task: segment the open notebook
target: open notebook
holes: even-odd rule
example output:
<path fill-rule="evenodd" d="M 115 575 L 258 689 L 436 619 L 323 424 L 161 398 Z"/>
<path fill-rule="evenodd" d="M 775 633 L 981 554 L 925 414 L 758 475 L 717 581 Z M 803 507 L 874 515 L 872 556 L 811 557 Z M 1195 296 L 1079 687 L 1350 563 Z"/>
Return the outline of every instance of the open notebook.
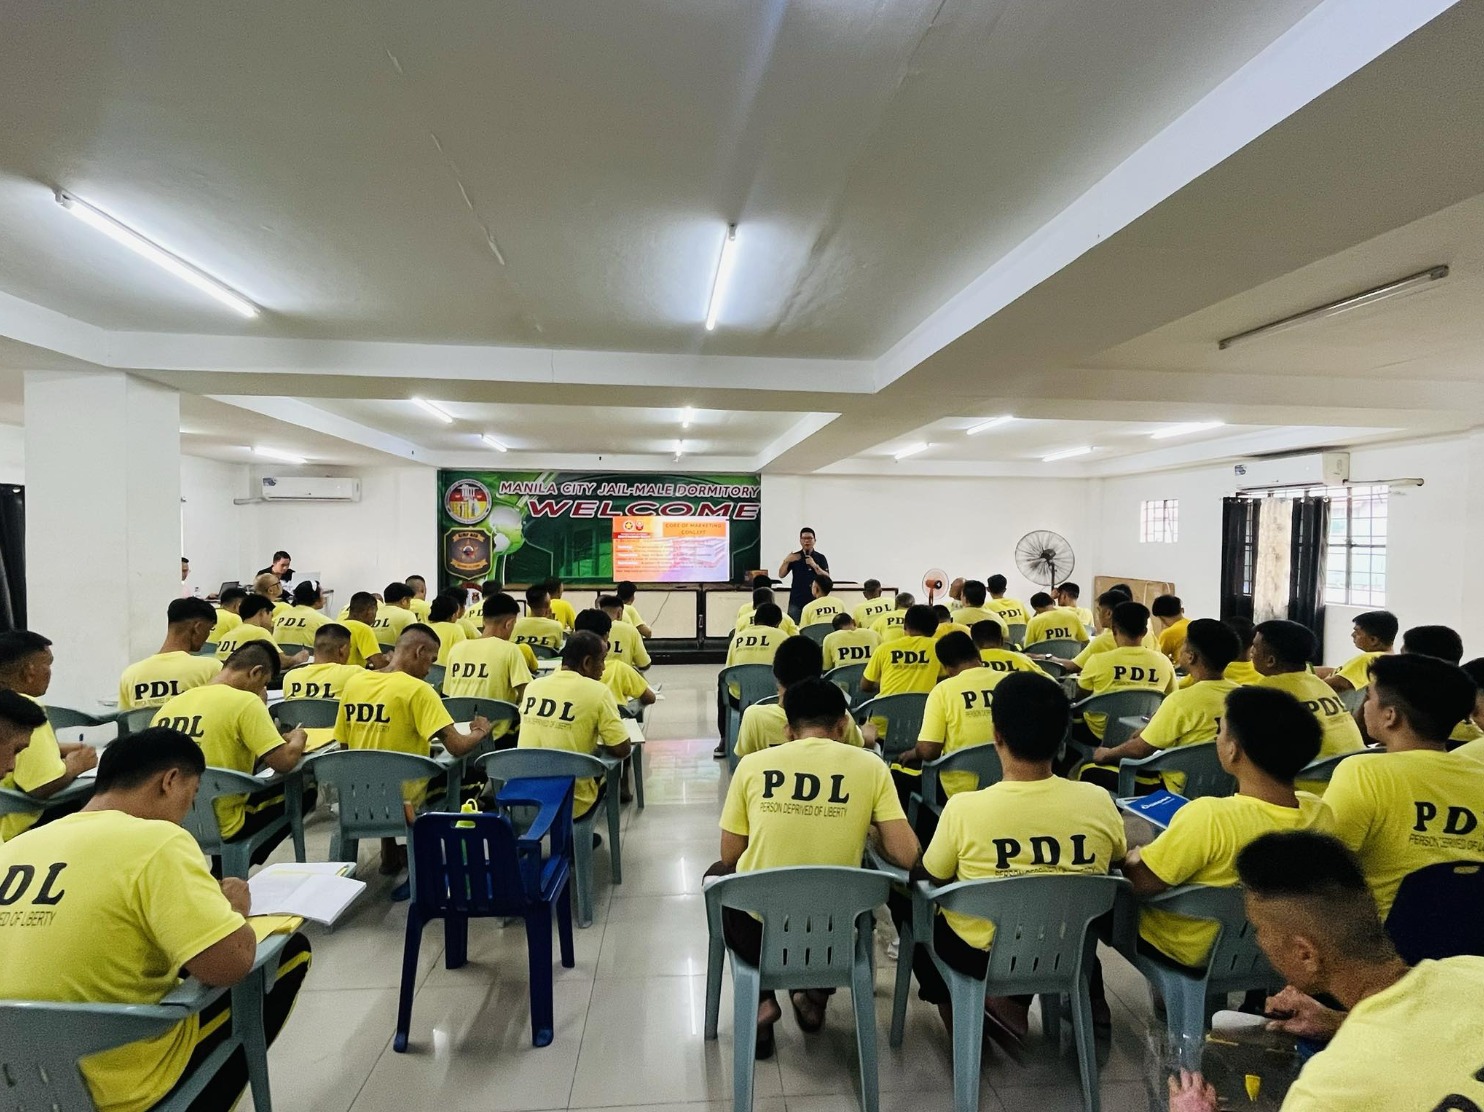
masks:
<path fill-rule="evenodd" d="M 341 875 L 348 863 L 316 862 L 312 863 L 278 863 L 264 867 L 248 881 L 252 915 L 281 915 L 296 916 L 329 925 L 333 924 L 367 885 L 363 882 Z"/>

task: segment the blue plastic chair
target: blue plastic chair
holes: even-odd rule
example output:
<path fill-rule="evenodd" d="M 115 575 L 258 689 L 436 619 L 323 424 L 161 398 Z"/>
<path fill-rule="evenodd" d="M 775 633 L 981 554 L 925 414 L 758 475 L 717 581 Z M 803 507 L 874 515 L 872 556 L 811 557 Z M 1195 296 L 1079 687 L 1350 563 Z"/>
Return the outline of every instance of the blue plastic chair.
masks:
<path fill-rule="evenodd" d="M 331 861 L 357 861 L 360 839 L 398 837 L 408 837 L 409 889 L 415 887 L 415 855 L 412 850 L 410 826 L 406 819 L 403 790 L 406 784 L 427 780 L 446 771 L 444 766 L 426 756 L 371 748 L 317 753 L 306 760 L 305 767 L 313 772 L 320 784 L 334 788 L 337 794 L 336 827 L 332 835 L 328 854 Z"/>
<path fill-rule="evenodd" d="M 734 771 L 739 759 L 735 751 L 742 715 L 748 707 L 777 693 L 777 684 L 769 664 L 741 664 L 722 669 L 718 676 L 717 696 L 725 729 L 724 738 L 729 767 Z M 736 683 L 740 693 L 737 706 L 732 705 L 728 687 Z"/>
<path fill-rule="evenodd" d="M 563 750 L 528 747 L 505 750 L 480 757 L 478 763 L 495 788 L 497 803 L 503 803 L 503 785 L 515 779 L 560 777 L 600 779 L 605 782 L 604 799 L 586 814 L 573 820 L 574 870 L 577 894 L 577 925 L 584 928 L 593 923 L 593 834 L 601 817 L 607 817 L 611 883 L 621 884 L 621 853 L 619 837 L 620 808 L 616 771 L 621 763 L 605 761 L 595 756 Z"/>
<path fill-rule="evenodd" d="M 1283 986 L 1283 978 L 1274 972 L 1258 945 L 1255 930 L 1246 918 L 1242 888 L 1183 885 L 1143 900 L 1141 905 L 1217 924 L 1218 931 L 1204 970 L 1199 976 L 1169 960 L 1147 954 L 1137 947 L 1136 915 L 1114 940 L 1116 946 L 1147 980 L 1153 997 L 1156 988 L 1164 1001 L 1170 1038 L 1186 1045 L 1200 1045 L 1212 1017 L 1228 993 L 1258 989 L 1274 991 Z"/>
<path fill-rule="evenodd" d="M 709 936 L 705 1038 L 716 1039 L 719 1016 L 723 951 L 722 908 L 730 908 L 759 915 L 764 923 L 760 964 L 753 967 L 732 951 L 731 963 L 734 985 L 734 1112 L 747 1112 L 752 1108 L 757 1014 L 761 991 L 837 987 L 850 987 L 855 1014 L 863 1112 L 877 1112 L 879 1100 L 872 956 L 873 909 L 885 902 L 889 886 L 888 876 L 865 869 L 819 866 L 770 869 L 724 877 L 705 889 Z"/>
<path fill-rule="evenodd" d="M 293 843 L 296 862 L 306 861 L 302 809 L 288 807 L 291 795 L 302 796 L 302 779 L 298 773 L 266 779 L 229 769 L 206 767 L 191 807 L 182 824 L 193 836 L 204 854 L 221 858 L 223 876 L 248 878 L 252 854 L 262 845 L 288 828 Z M 226 796 L 249 795 L 272 786 L 282 786 L 285 796 L 285 814 L 249 836 L 228 841 L 222 838 L 219 820 L 213 805 L 216 799 Z"/>
<path fill-rule="evenodd" d="M 68 1003 L 0 1000 L 0 1074 L 6 1082 L 0 1107 L 9 1110 L 40 1109 L 95 1112 L 96 1107 L 79 1067 L 81 1058 L 163 1034 L 230 990 L 231 994 L 231 1034 L 192 1071 L 183 1077 L 167 1098 L 151 1107 L 150 1112 L 185 1112 L 232 1056 L 240 1050 L 245 1054 L 254 1108 L 271 1112 L 272 1104 L 261 1002 L 285 939 L 277 937 L 259 945 L 257 959 L 251 974 L 232 989 L 211 987 L 189 979 L 156 1005 Z"/>
<path fill-rule="evenodd" d="M 923 806 L 935 814 L 941 815 L 943 805 L 938 802 L 941 777 L 946 772 L 971 772 L 977 776 L 977 789 L 982 789 L 1003 780 L 1003 769 L 995 746 L 991 742 L 955 750 L 933 761 L 924 763 L 917 793 L 908 798 L 908 817 L 915 830 Z"/>
<path fill-rule="evenodd" d="M 828 622 L 820 622 L 801 627 L 800 634 L 807 637 L 817 644 L 822 644 L 825 638 L 834 631 L 832 623 Z"/>
<path fill-rule="evenodd" d="M 839 686 L 846 695 L 849 705 L 853 706 L 860 700 L 860 683 L 867 665 L 863 663 L 838 666 L 826 672 L 823 678 Z"/>
<path fill-rule="evenodd" d="M 423 814 L 414 822 L 414 845 L 418 863 L 406 931 L 394 1050 L 403 1053 L 407 1049 L 422 933 L 428 922 L 444 919 L 446 968 L 457 969 L 467 962 L 468 919 L 480 917 L 522 918 L 525 922 L 530 980 L 530 1003 L 533 1046 L 544 1047 L 553 1041 L 554 1015 L 551 940 L 553 912 L 556 919 L 563 968 L 575 966 L 569 891 L 572 827 L 571 821 L 572 781 L 564 778 L 558 780 L 522 781 L 506 785 L 541 807 L 526 833 L 517 836 L 510 818 L 497 814 Z M 551 854 L 542 856 L 542 839 L 551 838 Z"/>
<path fill-rule="evenodd" d="M 1189 800 L 1205 796 L 1228 797 L 1236 792 L 1236 779 L 1221 767 L 1215 741 L 1171 747 L 1141 759 L 1124 759 L 1119 763 L 1116 795 L 1120 798 L 1132 797 L 1136 791 L 1136 779 L 1139 774 L 1179 772 L 1184 774 L 1185 782 L 1179 793 Z"/>
<path fill-rule="evenodd" d="M 1038 874 L 959 882 L 936 890 L 921 882 L 916 887 L 915 897 L 959 914 L 990 920 L 996 927 L 985 980 L 974 979 L 949 968 L 932 950 L 931 929 L 922 938 L 902 936 L 899 947 L 905 956 L 916 941 L 926 945 L 949 988 L 953 1020 L 955 1112 L 973 1112 L 978 1106 L 986 995 L 1040 994 L 1043 1031 L 1053 1044 L 1059 1040 L 1061 998 L 1069 999 L 1085 1112 L 1097 1112 L 1099 1106 L 1098 1073 L 1088 982 L 1097 941 L 1091 929 L 1093 921 L 1111 910 L 1120 891 L 1129 889 L 1129 881 L 1119 877 L 1072 874 Z"/>
<path fill-rule="evenodd" d="M 1484 860 L 1437 863 L 1411 872 L 1403 878 L 1384 924 L 1400 956 L 1411 966 L 1425 959 L 1439 959 L 1462 955 L 1484 955 Z"/>
<path fill-rule="evenodd" d="M 883 718 L 886 723 L 885 735 L 880 738 L 881 754 L 888 762 L 916 746 L 919 737 L 927 699 L 926 693 L 912 692 L 871 698 L 854 708 L 853 713 L 857 721 L 862 723 L 872 718 Z"/>

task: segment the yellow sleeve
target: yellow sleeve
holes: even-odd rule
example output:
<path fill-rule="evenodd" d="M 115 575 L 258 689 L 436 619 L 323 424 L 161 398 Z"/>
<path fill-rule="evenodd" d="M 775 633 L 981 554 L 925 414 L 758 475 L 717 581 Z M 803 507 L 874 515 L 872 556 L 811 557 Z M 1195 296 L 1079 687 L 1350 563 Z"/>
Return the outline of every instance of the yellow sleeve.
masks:
<path fill-rule="evenodd" d="M 1182 702 L 1171 698 L 1164 701 L 1151 717 L 1149 723 L 1140 731 L 1142 739 L 1156 749 L 1164 749 L 1180 740 L 1184 733 L 1184 725 L 1181 719 L 1181 710 Z"/>
<path fill-rule="evenodd" d="M 1090 641 L 1073 659 L 1073 663 L 1085 670 L 1088 663 L 1097 654 L 1092 651 L 1093 643 Z"/>
<path fill-rule="evenodd" d="M 647 683 L 632 666 L 618 660 L 619 694 L 626 699 L 635 699 L 640 697 L 649 690 Z"/>
<path fill-rule="evenodd" d="M 529 645 L 521 643 L 518 647 L 525 662 L 528 672 L 533 675 L 539 671 L 537 660 L 533 651 Z"/>
<path fill-rule="evenodd" d="M 448 726 L 453 724 L 452 717 L 432 686 L 419 681 L 419 689 L 411 700 L 414 725 L 419 738 L 427 742 Z"/>
<path fill-rule="evenodd" d="M 266 705 L 255 700 L 245 705 L 238 724 L 239 734 L 244 745 L 256 758 L 260 758 L 285 743 L 277 728 Z"/>
<path fill-rule="evenodd" d="M 650 666 L 652 662 L 642 636 L 635 636 L 635 643 L 633 667 L 638 668 L 646 668 Z"/>
<path fill-rule="evenodd" d="M 733 667 L 735 663 L 735 659 L 737 643 L 735 635 L 729 644 L 726 658 L 724 666 L 728 668 Z"/>
<path fill-rule="evenodd" d="M 956 879 L 957 875 L 961 837 L 958 811 L 962 804 L 955 805 L 955 801 L 964 798 L 961 794 L 950 797 L 945 805 L 938 825 L 929 845 L 923 853 L 922 864 L 926 871 L 936 878 L 950 881 Z"/>
<path fill-rule="evenodd" d="M 890 771 L 885 764 L 878 764 L 872 814 L 873 824 L 899 820 L 905 821 L 905 815 Z"/>
<path fill-rule="evenodd" d="M 1358 690 L 1368 686 L 1369 680 L 1368 669 L 1374 654 L 1362 653 L 1353 657 L 1337 670 L 1336 674 L 1349 682 L 1353 688 Z"/>
<path fill-rule="evenodd" d="M 1361 761 L 1350 759 L 1343 761 L 1334 769 L 1331 781 L 1322 798 L 1334 815 L 1334 834 L 1352 850 L 1359 851 L 1367 840 L 1378 813 L 1377 785 L 1364 783 L 1366 761 L 1383 761 L 1389 758 L 1383 756 L 1370 756 Z"/>
<path fill-rule="evenodd" d="M 739 757 L 767 748 L 760 729 L 757 724 L 760 719 L 760 707 L 750 706 L 743 713 L 736 743 L 736 752 Z M 730 801 L 730 791 L 727 799 Z"/>
<path fill-rule="evenodd" d="M 751 770 L 739 765 L 737 772 L 733 775 L 727 792 L 719 825 L 723 831 L 746 837 L 750 834 L 749 818 L 746 800 L 746 787 L 751 778 L 749 774 Z"/>
<path fill-rule="evenodd" d="M 946 742 L 946 696 L 941 683 L 929 693 L 926 701 L 923 718 L 919 732 L 919 740 L 942 745 Z"/>
<path fill-rule="evenodd" d="M 1201 798 L 1190 802 L 1175 813 L 1167 829 L 1140 851 L 1142 860 L 1160 880 L 1173 887 L 1184 883 L 1208 866 L 1216 856 L 1224 851 L 1215 829 L 1213 799 Z"/>
<path fill-rule="evenodd" d="M 508 683 L 513 690 L 531 682 L 533 678 L 533 669 L 527 666 L 526 653 L 517 653 L 510 656 L 511 663 L 509 668 Z"/>
<path fill-rule="evenodd" d="M 355 649 L 367 661 L 381 652 L 380 646 L 371 628 L 363 624 L 359 624 L 353 629 L 352 638 Z"/>
<path fill-rule="evenodd" d="M 183 829 L 175 830 L 143 866 L 136 882 L 136 899 L 152 939 L 164 953 L 169 967 L 181 968 L 211 946 L 233 934 L 245 924 L 244 918 L 231 908 L 217 881 L 213 879 L 195 842 Z"/>
<path fill-rule="evenodd" d="M 863 678 L 879 684 L 884 665 L 886 646 L 881 646 L 873 653 L 863 673 Z"/>
<path fill-rule="evenodd" d="M 1099 685 L 1105 680 L 1107 670 L 1100 661 L 1093 659 L 1076 676 L 1076 682 L 1078 687 L 1094 693 L 1099 690 Z"/>
<path fill-rule="evenodd" d="M 19 790 L 29 792 L 48 784 L 64 775 L 68 769 L 61 756 L 59 746 L 53 730 L 48 723 L 32 730 L 29 744 L 16 754 L 13 775 L 6 778 Z"/>
<path fill-rule="evenodd" d="M 128 682 L 128 671 L 126 670 L 120 677 L 118 693 L 118 703 L 120 710 L 128 710 L 133 709 L 132 699 L 130 689 Z"/>
<path fill-rule="evenodd" d="M 628 731 L 619 715 L 616 699 L 611 691 L 603 687 L 597 718 L 597 734 L 602 745 L 610 748 L 620 746 L 629 740 Z"/>

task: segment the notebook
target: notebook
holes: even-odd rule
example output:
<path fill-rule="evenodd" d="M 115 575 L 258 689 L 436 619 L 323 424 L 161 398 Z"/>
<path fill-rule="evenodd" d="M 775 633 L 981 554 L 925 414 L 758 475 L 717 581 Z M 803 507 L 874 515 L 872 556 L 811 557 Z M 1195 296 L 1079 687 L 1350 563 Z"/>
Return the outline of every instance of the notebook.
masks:
<path fill-rule="evenodd" d="M 366 887 L 365 883 L 339 874 L 352 865 L 342 862 L 317 862 L 313 863 L 280 863 L 264 867 L 248 881 L 253 916 L 284 915 L 303 917 L 327 925 L 332 925 Z"/>
<path fill-rule="evenodd" d="M 1167 829 L 1174 814 L 1190 800 L 1167 790 L 1161 790 L 1144 796 L 1116 800 L 1118 806 L 1124 810 L 1141 817 L 1161 830 Z"/>

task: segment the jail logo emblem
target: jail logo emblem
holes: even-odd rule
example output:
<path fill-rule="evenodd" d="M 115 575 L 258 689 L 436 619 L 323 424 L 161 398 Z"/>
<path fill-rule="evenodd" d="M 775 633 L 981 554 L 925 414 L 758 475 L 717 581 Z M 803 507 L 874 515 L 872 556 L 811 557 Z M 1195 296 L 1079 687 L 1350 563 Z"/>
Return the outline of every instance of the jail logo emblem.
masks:
<path fill-rule="evenodd" d="M 448 569 L 456 574 L 472 578 L 484 575 L 491 567 L 491 539 L 488 533 L 474 529 L 449 530 L 445 539 L 445 558 Z"/>
<path fill-rule="evenodd" d="M 454 521 L 467 525 L 476 525 L 489 516 L 492 506 L 492 497 L 487 487 L 477 480 L 465 479 L 452 484 L 445 494 L 444 503 L 445 511 Z"/>

